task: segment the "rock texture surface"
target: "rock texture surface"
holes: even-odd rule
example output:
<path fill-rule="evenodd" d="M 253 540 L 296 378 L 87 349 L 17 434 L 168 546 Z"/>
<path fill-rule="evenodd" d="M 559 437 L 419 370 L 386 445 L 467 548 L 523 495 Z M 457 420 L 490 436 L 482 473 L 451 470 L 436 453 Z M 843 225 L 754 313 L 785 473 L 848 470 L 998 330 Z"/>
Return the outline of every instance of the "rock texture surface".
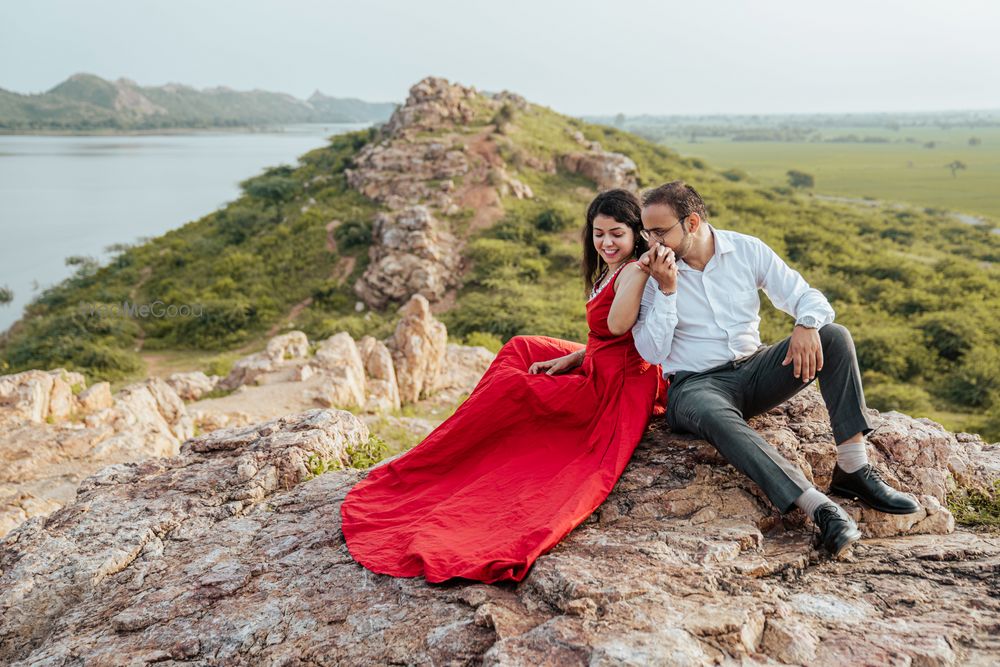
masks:
<path fill-rule="evenodd" d="M 44 515 L 72 500 L 79 481 L 108 464 L 177 454 L 181 442 L 194 435 L 194 423 L 183 402 L 167 383 L 157 378 L 127 386 L 112 397 L 107 383 L 99 383 L 74 395 L 72 388 L 85 388 L 85 379 L 78 374 L 57 370 L 51 372 L 33 371 L 0 377 L 5 403 L 0 409 L 0 537 L 31 516 Z"/>
<path fill-rule="evenodd" d="M 337 461 L 368 436 L 363 425 L 347 412 L 316 410 L 249 428 L 221 431 L 186 442 L 176 457 L 112 466 L 85 480 L 75 501 L 46 519 L 32 518 L 0 543 L 0 662 L 15 664 L 103 664 L 186 661 L 195 664 L 458 664 L 525 665 L 769 664 L 990 665 L 998 661 L 1000 538 L 951 529 L 948 521 L 932 520 L 937 478 L 960 473 L 970 480 L 988 481 L 1000 455 L 997 447 L 949 434 L 932 423 L 889 413 L 872 439 L 872 455 L 923 501 L 927 516 L 888 527 L 851 505 L 867 536 L 846 560 L 830 561 L 811 547 L 811 529 L 801 516 L 777 517 L 754 486 L 719 459 L 707 443 L 652 427 L 608 500 L 564 541 L 540 559 L 522 584 L 489 586 L 464 581 L 438 585 L 371 574 L 349 558 L 339 528 L 339 504 L 361 471 L 330 472 L 311 479 L 306 467 L 311 455 Z M 811 390 L 754 423 L 822 485 L 834 461 L 833 445 L 817 392 Z"/>
<path fill-rule="evenodd" d="M 457 285 L 460 255 L 456 251 L 457 241 L 425 206 L 413 206 L 391 214 L 381 213 L 376 216 L 372 232 L 373 242 L 369 249 L 370 263 L 355 285 L 355 292 L 368 306 L 381 309 L 392 303 L 405 302 L 411 295 L 419 294 L 435 302 L 443 299 L 447 291 Z"/>
<path fill-rule="evenodd" d="M 438 388 L 447 345 L 447 331 L 444 325 L 431 316 L 429 302 L 422 295 L 416 295 L 399 311 L 402 316 L 393 335 L 387 342 L 395 367 L 401 401 L 411 403 L 429 395 Z"/>

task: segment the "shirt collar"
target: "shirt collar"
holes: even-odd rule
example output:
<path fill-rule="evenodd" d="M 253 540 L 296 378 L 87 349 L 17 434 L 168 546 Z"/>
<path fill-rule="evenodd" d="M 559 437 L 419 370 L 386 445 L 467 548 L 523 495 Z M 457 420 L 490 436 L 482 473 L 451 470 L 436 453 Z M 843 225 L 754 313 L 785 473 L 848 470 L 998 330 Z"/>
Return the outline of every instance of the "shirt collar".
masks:
<path fill-rule="evenodd" d="M 721 255 L 733 251 L 735 247 L 725 230 L 716 230 L 711 224 L 706 223 L 715 240 L 715 255 Z M 677 265 L 679 270 L 694 270 L 682 259 L 677 259 Z"/>
<path fill-rule="evenodd" d="M 716 250 L 716 254 L 725 254 L 734 250 L 735 247 L 728 233 L 724 230 L 716 230 L 711 224 L 706 223 L 715 238 Z"/>

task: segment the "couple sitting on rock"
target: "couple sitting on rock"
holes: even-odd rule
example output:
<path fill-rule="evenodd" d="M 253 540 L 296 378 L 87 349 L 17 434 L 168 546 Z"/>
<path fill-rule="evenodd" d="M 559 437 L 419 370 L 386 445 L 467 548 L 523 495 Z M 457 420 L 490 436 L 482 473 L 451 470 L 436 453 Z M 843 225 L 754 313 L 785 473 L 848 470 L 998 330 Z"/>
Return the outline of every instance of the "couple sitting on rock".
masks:
<path fill-rule="evenodd" d="M 588 340 L 586 345 L 540 336 L 516 336 L 506 343 L 471 395 L 456 412 L 409 452 L 371 470 L 348 494 L 341 508 L 343 534 L 353 558 L 372 571 L 397 576 L 424 576 L 432 583 L 458 577 L 488 582 L 524 579 L 532 563 L 587 517 L 609 495 L 653 415 L 663 414 L 670 429 L 707 439 L 732 464 L 755 482 L 782 513 L 799 506 L 818 528 L 820 544 L 836 558 L 861 536 L 856 524 L 843 509 L 810 484 L 801 472 L 745 422 L 785 401 L 819 377 L 838 452 L 829 493 L 856 499 L 881 512 L 904 514 L 920 511 L 914 499 L 891 488 L 868 462 L 864 435 L 870 432 L 855 349 L 848 329 L 833 322 L 834 312 L 827 300 L 758 238 L 710 226 L 705 204 L 694 188 L 677 180 L 646 192 L 641 202 L 628 190 L 603 191 L 589 206 L 584 233 L 583 275 L 591 294 L 587 304 Z M 776 307 L 796 318 L 792 335 L 776 345 L 761 345 L 758 290 L 762 288 Z"/>

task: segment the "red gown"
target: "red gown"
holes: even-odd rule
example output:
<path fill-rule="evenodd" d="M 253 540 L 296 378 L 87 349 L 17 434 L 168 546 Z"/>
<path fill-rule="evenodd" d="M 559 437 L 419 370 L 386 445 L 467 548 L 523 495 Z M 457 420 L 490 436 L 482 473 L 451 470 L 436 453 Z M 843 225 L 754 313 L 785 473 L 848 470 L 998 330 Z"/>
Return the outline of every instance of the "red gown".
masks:
<path fill-rule="evenodd" d="M 458 577 L 488 582 L 523 579 L 538 556 L 548 551 L 603 502 L 626 466 L 654 411 L 661 413 L 665 392 L 659 368 L 644 361 L 637 352 L 630 332 L 613 337 L 606 324 L 614 293 L 613 281 L 587 303 L 588 341 L 583 365 L 562 375 L 528 374 L 529 365 L 580 350 L 581 344 L 540 336 L 516 336 L 505 344 L 472 393 L 456 412 L 409 452 L 374 469 L 347 494 L 341 507 L 342 529 L 351 556 L 371 571 L 401 577 L 423 576 L 431 583 Z"/>

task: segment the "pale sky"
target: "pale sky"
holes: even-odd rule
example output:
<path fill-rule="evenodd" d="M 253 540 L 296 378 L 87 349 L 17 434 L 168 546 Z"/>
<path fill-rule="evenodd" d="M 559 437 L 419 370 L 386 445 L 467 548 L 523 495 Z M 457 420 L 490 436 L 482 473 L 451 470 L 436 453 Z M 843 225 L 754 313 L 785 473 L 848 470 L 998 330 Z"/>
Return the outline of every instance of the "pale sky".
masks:
<path fill-rule="evenodd" d="M 201 88 L 214 86 L 287 92 L 304 99 L 318 88 L 327 94 L 379 101 L 403 101 L 410 86 L 426 75 L 437 75 L 485 90 L 507 89 L 568 114 L 662 114 L 898 111 L 1000 109 L 1000 2 L 989 0 L 841 0 L 837 3 L 802 0 L 619 0 L 615 2 L 523 0 L 357 0 L 350 2 L 299 0 L 5 0 L 0 6 L 0 87 L 22 93 L 45 91 L 76 72 L 89 72 L 110 79 L 125 76 L 147 86 L 178 82 Z"/>

